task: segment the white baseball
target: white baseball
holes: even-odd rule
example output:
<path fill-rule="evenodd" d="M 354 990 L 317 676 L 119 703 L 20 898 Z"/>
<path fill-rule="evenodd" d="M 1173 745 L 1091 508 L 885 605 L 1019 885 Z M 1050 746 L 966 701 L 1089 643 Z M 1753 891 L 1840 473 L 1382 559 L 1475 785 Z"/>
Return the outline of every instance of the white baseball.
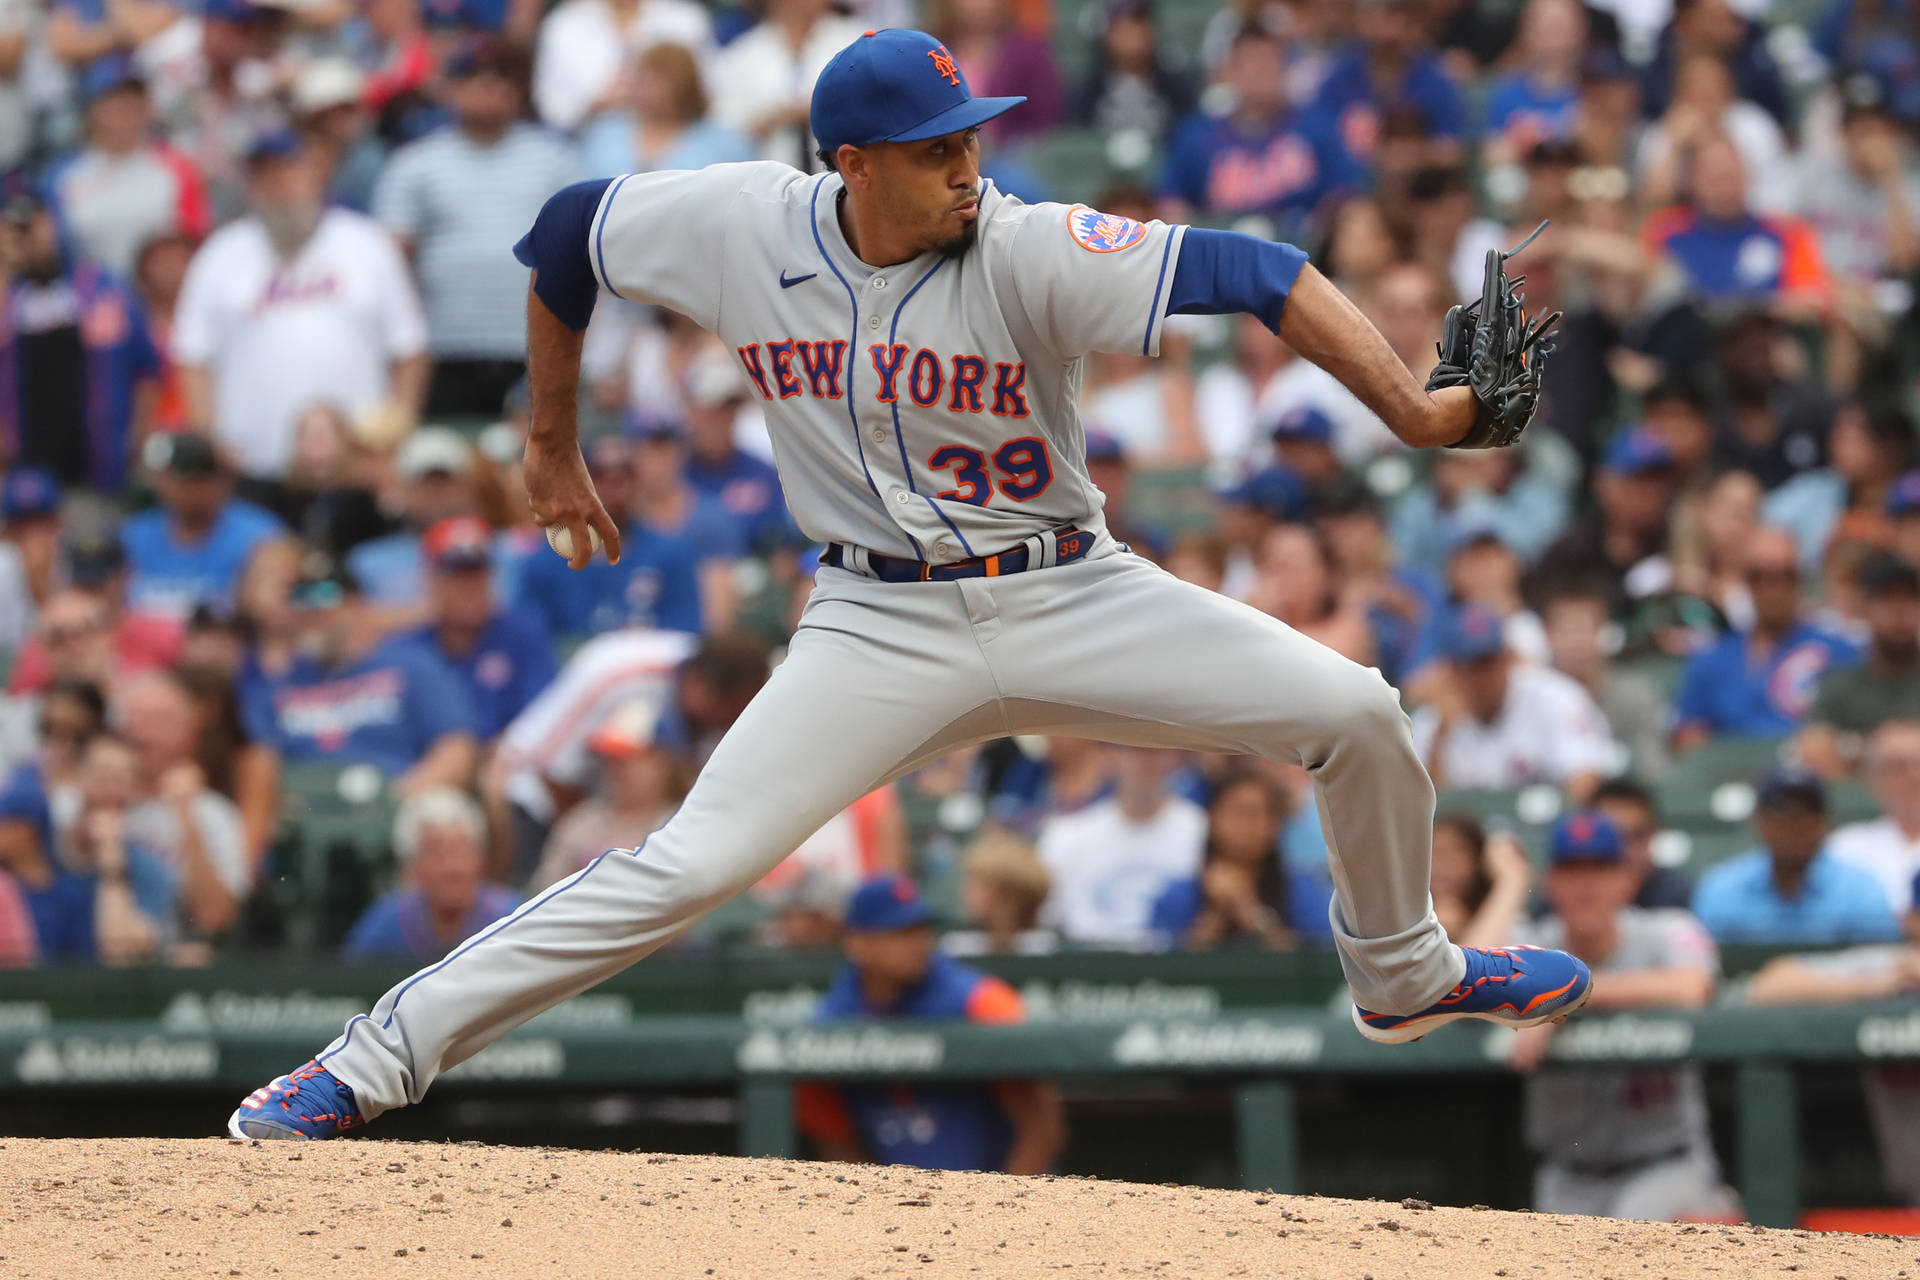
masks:
<path fill-rule="evenodd" d="M 545 527 L 545 534 L 550 546 L 557 554 L 566 559 L 571 560 L 574 554 L 573 541 L 568 527 L 563 525 L 555 525 Z M 596 529 L 589 525 L 588 529 L 590 544 L 589 555 L 602 549 L 603 541 Z"/>

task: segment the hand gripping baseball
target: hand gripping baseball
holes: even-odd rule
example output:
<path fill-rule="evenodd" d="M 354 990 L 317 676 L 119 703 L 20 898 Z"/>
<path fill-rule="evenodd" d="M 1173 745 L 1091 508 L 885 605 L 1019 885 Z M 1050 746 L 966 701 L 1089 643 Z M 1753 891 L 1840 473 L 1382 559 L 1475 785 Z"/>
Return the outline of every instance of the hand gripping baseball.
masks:
<path fill-rule="evenodd" d="M 1426 391 L 1459 386 L 1470 387 L 1479 405 L 1475 425 L 1449 448 L 1503 448 L 1515 444 L 1533 419 L 1540 399 L 1547 357 L 1553 349 L 1549 334 L 1563 313 L 1556 311 L 1529 322 L 1522 307 L 1524 275 L 1509 280 L 1503 265 L 1527 246 L 1549 225 L 1544 221 L 1512 251 L 1488 250 L 1481 297 L 1470 304 L 1453 306 L 1446 315 L 1438 347 L 1439 359 L 1426 384 Z"/>
<path fill-rule="evenodd" d="M 582 454 L 575 442 L 549 443 L 530 437 L 525 453 L 524 476 L 534 517 L 542 525 L 554 550 L 567 557 L 571 568 L 583 569 L 595 550 L 604 544 L 609 563 L 619 562 L 621 546 L 618 527 L 604 508 L 594 488 Z"/>

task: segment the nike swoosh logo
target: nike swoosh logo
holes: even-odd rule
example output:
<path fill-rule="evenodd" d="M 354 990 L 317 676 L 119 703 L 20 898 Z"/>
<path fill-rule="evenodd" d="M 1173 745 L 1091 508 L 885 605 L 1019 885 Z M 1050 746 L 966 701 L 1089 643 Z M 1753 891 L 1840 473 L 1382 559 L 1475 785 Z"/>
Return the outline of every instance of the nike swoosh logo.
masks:
<path fill-rule="evenodd" d="M 781 273 L 779 282 L 782 289 L 789 289 L 817 277 L 818 272 L 801 276 L 789 278 L 783 269 Z"/>

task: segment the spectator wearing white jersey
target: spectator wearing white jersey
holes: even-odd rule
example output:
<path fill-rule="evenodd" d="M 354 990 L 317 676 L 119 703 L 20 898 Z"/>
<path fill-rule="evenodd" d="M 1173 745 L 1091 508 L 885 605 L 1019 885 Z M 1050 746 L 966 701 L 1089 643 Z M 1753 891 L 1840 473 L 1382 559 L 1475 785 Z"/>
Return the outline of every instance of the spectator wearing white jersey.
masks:
<path fill-rule="evenodd" d="M 1901 914 L 1913 907 L 1915 878 L 1920 875 L 1920 720 L 1891 718 L 1878 726 L 1867 742 L 1865 766 L 1866 780 L 1883 814 L 1876 819 L 1848 824 L 1835 830 L 1827 846 L 1836 860 L 1869 872 L 1886 892 L 1891 909 Z"/>
<path fill-rule="evenodd" d="M 662 42 L 685 45 L 704 61 L 714 49 L 713 23 L 706 7 L 691 0 L 563 0 L 541 24 L 534 70 L 533 99 L 540 118 L 557 129 L 574 130 L 596 111 L 615 104 L 620 70 L 626 59 Z"/>
<path fill-rule="evenodd" d="M 391 236 L 368 218 L 322 202 L 326 168 L 297 135 L 277 132 L 258 141 L 248 155 L 250 215 L 219 229 L 200 249 L 188 270 L 175 317 L 173 346 L 190 415 L 212 432 L 247 475 L 275 479 L 286 472 L 300 415 L 314 401 L 330 400 L 357 414 L 389 403 L 416 417 L 424 395 L 428 367 L 426 323 L 405 262 Z"/>
<path fill-rule="evenodd" d="M 716 60 L 711 83 L 714 114 L 719 121 L 753 139 L 761 158 L 778 160 L 806 171 L 817 170 L 816 145 L 808 126 L 810 102 L 816 79 L 834 55 L 860 37 L 864 23 L 836 14 L 828 0 L 769 0 L 762 21 L 727 45 Z"/>
<path fill-rule="evenodd" d="M 481 37 L 460 48 L 446 64 L 447 97 L 455 115 L 454 123 L 402 148 L 392 158 L 373 195 L 373 215 L 399 238 L 416 266 L 431 335 L 434 366 L 426 402 L 428 416 L 499 416 L 508 390 L 524 376 L 526 269 L 503 251 L 535 217 L 550 194 L 573 179 L 579 164 L 570 145 L 556 135 L 520 120 L 525 103 L 526 56 L 497 39 Z"/>

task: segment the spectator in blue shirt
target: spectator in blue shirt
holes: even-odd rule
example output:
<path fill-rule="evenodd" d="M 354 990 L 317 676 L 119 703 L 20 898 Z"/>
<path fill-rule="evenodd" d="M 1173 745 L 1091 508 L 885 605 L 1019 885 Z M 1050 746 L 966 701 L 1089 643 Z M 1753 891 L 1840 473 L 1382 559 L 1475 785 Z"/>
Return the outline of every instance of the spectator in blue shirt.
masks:
<path fill-rule="evenodd" d="M 474 480 L 474 450 L 464 437 L 448 428 L 427 426 L 413 432 L 395 453 L 393 467 L 402 484 L 401 504 L 405 528 L 359 544 L 348 553 L 346 564 L 371 601 L 384 605 L 404 605 L 419 602 L 427 588 L 420 543 L 425 530 L 439 521 L 478 513 L 478 501 Z"/>
<path fill-rule="evenodd" d="M 1824 850 L 1830 827 L 1825 787 L 1814 774 L 1795 769 L 1780 769 L 1769 775 L 1759 789 L 1754 821 L 1762 846 L 1713 867 L 1700 879 L 1692 909 L 1719 942 L 1779 945 L 1820 945 L 1898 940 L 1902 933 L 1885 893 L 1872 874 L 1834 858 Z"/>
<path fill-rule="evenodd" d="M 1856 664 L 1863 655 L 1854 643 L 1803 618 L 1798 546 L 1790 531 L 1763 525 L 1748 535 L 1743 577 L 1753 602 L 1754 619 L 1751 629 L 1730 629 L 1718 642 L 1694 655 L 1687 665 L 1677 697 L 1674 749 L 1684 753 L 1717 736 L 1783 738 L 1797 730 L 1808 709 L 1819 678 L 1829 668 Z"/>
<path fill-rule="evenodd" d="M 1589 21 L 1579 0 L 1530 0 L 1520 20 L 1516 69 L 1494 79 L 1488 87 L 1483 111 L 1487 161 L 1494 164 L 1519 162 L 1540 142 L 1570 138 L 1578 116 Z"/>
<path fill-rule="evenodd" d="M 512 578 L 517 605 L 544 624 L 552 636 L 578 638 L 630 626 L 700 634 L 705 623 L 698 571 L 701 555 L 694 542 L 683 534 L 663 532 L 634 521 L 635 472 L 631 444 L 620 437 L 603 437 L 586 444 L 584 451 L 590 475 L 605 507 L 622 528 L 622 556 L 618 566 L 597 555 L 578 572 L 543 544 L 524 554 Z"/>
<path fill-rule="evenodd" d="M 401 959 L 430 964 L 519 905 L 520 898 L 508 887 L 486 881 L 486 821 L 479 805 L 464 790 L 438 785 L 408 799 L 396 815 L 393 842 L 405 882 L 373 902 L 353 925 L 345 942 L 344 955 L 348 960 Z"/>
<path fill-rule="evenodd" d="M 936 1168 L 1035 1174 L 1049 1172 L 1065 1140 L 1065 1120 L 1057 1085 L 1042 1081 L 911 1083 L 886 1081 L 844 1086 L 802 1085 L 798 1097 L 798 1124 L 828 1158 Z M 1007 983 L 946 957 L 935 949 L 931 914 L 913 882 L 894 873 L 869 880 L 854 893 L 844 914 L 846 963 L 820 1001 L 817 1019 L 960 1019 L 989 1024 L 1017 1023 L 1025 1019 L 1021 999 Z"/>
<path fill-rule="evenodd" d="M 250 559 L 262 544 L 287 535 L 284 525 L 269 512 L 233 496 L 233 478 L 208 438 L 191 432 L 153 436 L 144 452 L 161 505 L 124 521 L 120 535 L 130 571 L 125 601 L 131 610 L 185 620 L 201 605 L 222 613 L 233 610 L 235 590 Z"/>
<path fill-rule="evenodd" d="M 1426 141 L 1422 159 L 1427 165 L 1459 161 L 1465 120 L 1462 93 L 1435 53 L 1422 47 L 1425 22 L 1420 10 L 1408 0 L 1360 0 L 1355 6 L 1355 30 L 1358 37 L 1330 61 L 1313 103 L 1313 112 L 1331 122 L 1337 139 L 1355 166 L 1372 166 L 1388 115 L 1416 120 Z"/>
<path fill-rule="evenodd" d="M 633 492 L 628 508 L 633 518 L 633 527 L 655 535 L 682 540 L 691 546 L 695 554 L 704 625 L 710 630 L 729 629 L 740 605 L 736 574 L 738 562 L 753 553 L 751 526 L 722 507 L 720 500 L 693 487 L 687 476 L 687 440 L 680 424 L 667 418 L 635 418 L 628 423 L 627 434 L 633 442 Z"/>
<path fill-rule="evenodd" d="M 1153 905 L 1149 927 L 1165 945 L 1182 950 L 1204 950 L 1241 943 L 1273 951 L 1297 948 L 1302 938 L 1326 939 L 1330 936 L 1328 906 L 1332 889 L 1287 866 L 1280 855 L 1280 837 L 1291 807 L 1284 792 L 1270 774 L 1253 769 L 1233 771 L 1218 782 L 1208 809 L 1208 826 L 1200 875 L 1170 884 Z"/>
<path fill-rule="evenodd" d="M 404 797 L 436 785 L 466 786 L 477 762 L 478 717 L 460 676 L 433 649 L 410 635 L 382 639 L 350 573 L 332 568 L 303 575 L 292 594 L 292 651 L 249 654 L 236 678 L 241 720 L 252 743 L 288 761 L 372 765 L 390 778 L 393 791 Z"/>
<path fill-rule="evenodd" d="M 1282 236 L 1296 239 L 1330 194 L 1364 184 L 1365 176 L 1332 131 L 1331 117 L 1312 112 L 1295 114 L 1286 101 L 1282 51 L 1275 35 L 1250 24 L 1236 36 L 1220 79 L 1234 92 L 1235 106 L 1230 114 L 1193 113 L 1177 128 L 1170 143 L 1158 190 L 1167 216 L 1185 222 L 1197 211 L 1226 216 L 1258 214 L 1274 219 Z"/>
<path fill-rule="evenodd" d="M 478 731 L 482 742 L 491 742 L 556 675 L 557 666 L 550 635 L 534 620 L 496 606 L 492 581 L 493 531 L 477 517 L 456 517 L 431 526 L 421 544 L 428 571 L 428 598 L 433 620 L 414 634 L 415 638 L 438 653 L 466 685 L 478 718 Z"/>
<path fill-rule="evenodd" d="M 751 554 L 760 555 L 803 542 L 789 515 L 776 469 L 772 464 L 738 447 L 735 430 L 743 407 L 748 404 L 749 388 L 739 366 L 726 351 L 714 346 L 695 358 L 688 370 L 685 391 L 685 422 L 688 450 L 685 466 L 686 481 L 699 493 L 716 501 L 727 517 L 737 525 Z"/>

